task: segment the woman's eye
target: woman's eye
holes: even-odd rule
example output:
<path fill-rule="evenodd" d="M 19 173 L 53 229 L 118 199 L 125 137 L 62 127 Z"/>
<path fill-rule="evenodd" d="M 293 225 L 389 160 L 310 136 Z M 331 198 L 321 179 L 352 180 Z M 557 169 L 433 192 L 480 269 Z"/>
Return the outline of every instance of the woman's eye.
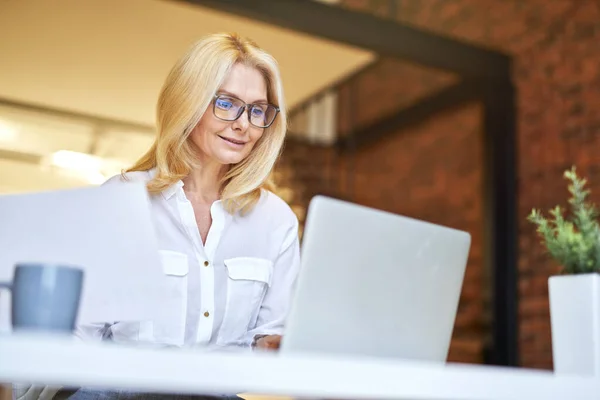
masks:
<path fill-rule="evenodd" d="M 258 107 L 253 107 L 252 110 L 252 115 L 256 117 L 260 117 L 264 115 L 264 110 Z"/>
<path fill-rule="evenodd" d="M 216 103 L 217 107 L 224 110 L 228 110 L 232 108 L 233 107 L 233 103 L 231 101 L 223 99 L 217 99 Z"/>

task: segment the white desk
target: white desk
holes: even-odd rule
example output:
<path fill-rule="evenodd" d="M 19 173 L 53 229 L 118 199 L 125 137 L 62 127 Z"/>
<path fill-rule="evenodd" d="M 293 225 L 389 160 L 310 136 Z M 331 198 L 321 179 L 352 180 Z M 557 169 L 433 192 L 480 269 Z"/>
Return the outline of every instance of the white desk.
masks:
<path fill-rule="evenodd" d="M 62 385 L 136 389 L 143 391 L 208 394 L 245 392 L 300 397 L 348 399 L 507 400 L 600 400 L 600 380 L 592 378 L 570 377 L 558 377 L 549 372 L 466 365 L 432 365 L 385 360 L 349 359 L 268 354 L 223 354 L 170 350 L 135 349 L 100 343 L 90 344 L 67 339 L 8 336 L 0 337 L 0 382 L 25 382 Z"/>

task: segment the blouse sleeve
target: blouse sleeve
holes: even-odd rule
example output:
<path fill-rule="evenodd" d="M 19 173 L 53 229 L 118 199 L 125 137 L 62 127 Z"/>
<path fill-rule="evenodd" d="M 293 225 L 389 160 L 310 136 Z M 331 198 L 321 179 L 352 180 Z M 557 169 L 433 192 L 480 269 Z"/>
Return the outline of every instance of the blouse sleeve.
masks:
<path fill-rule="evenodd" d="M 255 327 L 246 334 L 241 345 L 250 347 L 257 336 L 276 334 L 282 335 L 284 330 L 285 321 L 287 317 L 292 299 L 296 281 L 300 266 L 300 251 L 298 235 L 298 220 L 294 217 L 294 221 L 285 233 L 284 239 L 274 265 L 272 282 L 266 293 L 258 315 Z"/>

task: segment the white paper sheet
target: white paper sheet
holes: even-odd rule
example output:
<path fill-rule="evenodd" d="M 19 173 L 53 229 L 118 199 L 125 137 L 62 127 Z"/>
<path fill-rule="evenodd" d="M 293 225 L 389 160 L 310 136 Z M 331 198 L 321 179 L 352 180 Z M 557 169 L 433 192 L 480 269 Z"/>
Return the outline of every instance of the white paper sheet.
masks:
<path fill-rule="evenodd" d="M 161 287 L 164 280 L 160 265 L 154 226 L 150 212 L 149 199 L 144 184 L 131 182 L 121 185 L 113 185 L 30 194 L 0 196 L 0 281 L 12 280 L 14 267 L 17 262 L 40 262 L 69 264 L 79 266 L 85 270 L 84 285 L 79 314 L 78 323 L 137 320 L 151 319 L 153 311 L 159 308 Z M 0 295 L 0 325 L 4 332 L 9 326 L 9 296 L 3 291 Z"/>

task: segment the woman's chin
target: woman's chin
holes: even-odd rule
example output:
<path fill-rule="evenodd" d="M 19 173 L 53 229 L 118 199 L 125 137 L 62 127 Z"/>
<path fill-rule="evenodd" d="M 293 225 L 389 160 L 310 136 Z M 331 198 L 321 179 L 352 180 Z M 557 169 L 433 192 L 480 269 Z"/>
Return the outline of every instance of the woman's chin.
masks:
<path fill-rule="evenodd" d="M 246 156 L 247 155 L 240 152 L 235 152 L 227 151 L 225 152 L 218 152 L 220 153 L 215 155 L 215 159 L 220 163 L 225 165 L 236 164 L 242 161 Z"/>

